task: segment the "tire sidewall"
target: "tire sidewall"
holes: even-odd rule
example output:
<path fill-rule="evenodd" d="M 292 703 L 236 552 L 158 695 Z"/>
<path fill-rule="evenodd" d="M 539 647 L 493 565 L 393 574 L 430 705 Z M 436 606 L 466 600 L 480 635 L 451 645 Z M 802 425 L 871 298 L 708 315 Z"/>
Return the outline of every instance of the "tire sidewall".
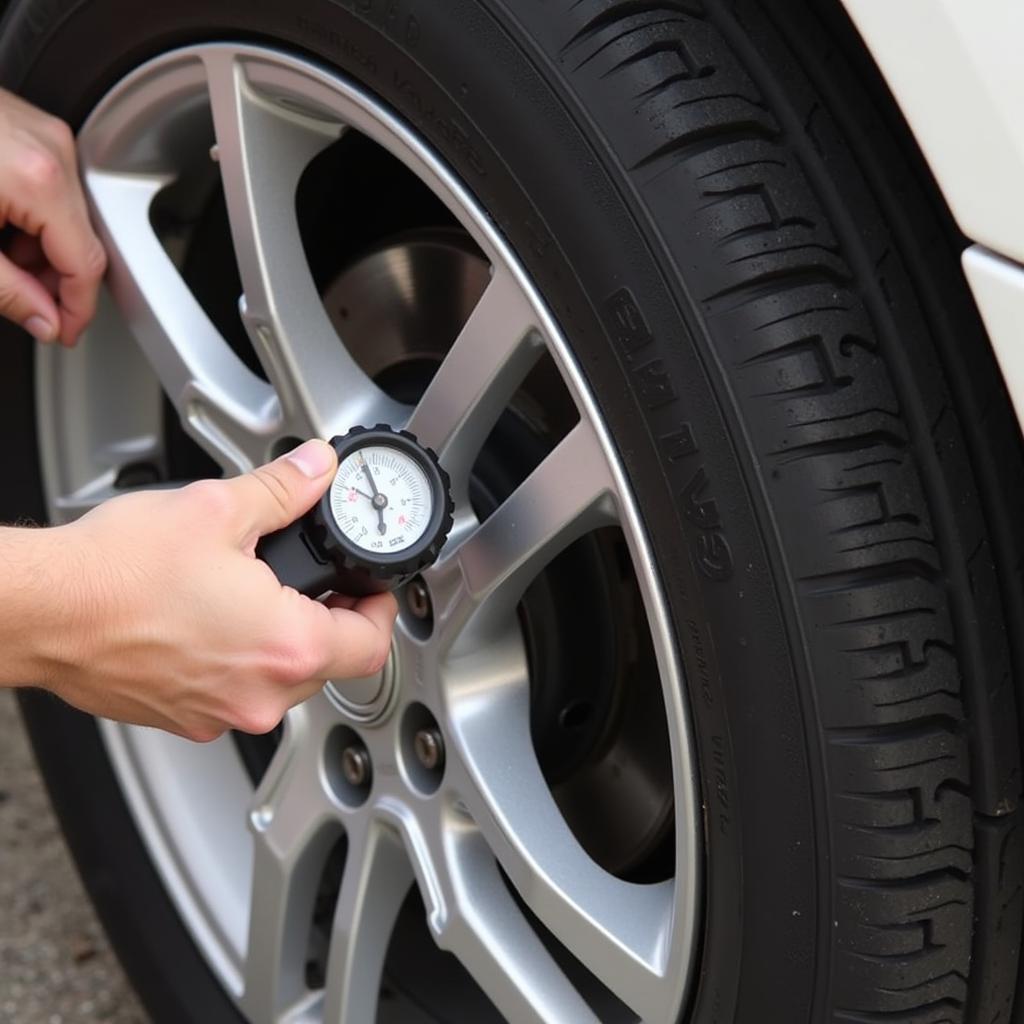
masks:
<path fill-rule="evenodd" d="M 652 246 L 640 226 L 642 205 L 564 87 L 558 69 L 558 38 L 569 29 L 562 14 L 544 14 L 529 31 L 491 0 L 452 0 L 442 5 L 411 0 L 300 0 L 241 4 L 195 0 L 148 6 L 144 18 L 128 0 L 44 1 L 17 5 L 0 44 L 4 84 L 77 125 L 113 84 L 145 59 L 186 43 L 218 39 L 273 42 L 340 70 L 380 97 L 438 150 L 502 230 L 568 338 L 626 466 L 661 575 L 686 679 L 702 791 L 704 838 L 704 925 L 692 1022 L 763 1021 L 766 1004 L 783 1020 L 798 1019 L 811 1003 L 819 885 L 811 771 L 788 633 L 781 614 L 761 525 L 747 481 L 753 471 L 739 425 L 726 419 L 706 328 L 665 251 Z M 71 811 L 71 831 L 92 829 L 88 811 Z M 61 772 L 51 772 L 51 786 L 61 788 Z"/>

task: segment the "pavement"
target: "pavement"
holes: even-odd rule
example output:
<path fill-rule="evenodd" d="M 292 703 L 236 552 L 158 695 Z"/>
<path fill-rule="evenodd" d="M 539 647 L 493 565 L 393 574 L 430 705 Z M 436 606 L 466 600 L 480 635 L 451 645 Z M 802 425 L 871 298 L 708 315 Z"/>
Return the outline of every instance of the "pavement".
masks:
<path fill-rule="evenodd" d="M 147 1019 L 111 951 L 68 854 L 30 751 L 10 692 L 0 688 L 0 1024 L 82 1024 L 96 1021 L 105 1024 L 147 1024 Z"/>
<path fill-rule="evenodd" d="M 0 687 L 0 1024 L 150 1024 L 108 943 L 70 857 L 34 761 L 11 692 Z M 439 1018 L 428 1016 L 417 1002 L 389 985 L 383 993 L 376 1024 L 429 1024 Z M 412 948 L 405 962 L 429 964 L 428 972 L 443 968 L 426 988 L 437 990 L 431 998 L 444 1003 L 443 992 L 458 984 L 465 984 L 461 974 L 450 976 L 453 962 L 426 957 L 433 950 Z M 480 1012 L 474 1012 L 471 1019 L 480 1022 L 499 1019 L 484 998 Z M 426 930 L 406 929 L 429 945 Z"/>

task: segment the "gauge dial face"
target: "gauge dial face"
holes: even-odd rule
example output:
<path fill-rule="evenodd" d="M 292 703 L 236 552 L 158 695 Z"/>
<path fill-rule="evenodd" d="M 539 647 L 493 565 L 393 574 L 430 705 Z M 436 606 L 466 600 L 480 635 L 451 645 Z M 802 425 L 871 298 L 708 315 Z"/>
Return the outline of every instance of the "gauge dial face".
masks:
<path fill-rule="evenodd" d="M 434 496 L 426 473 L 418 461 L 401 449 L 388 445 L 367 445 L 348 454 L 341 462 L 331 489 L 330 504 L 337 526 L 350 542 L 369 553 L 379 555 L 404 552 L 421 540 L 431 521 L 433 512 Z"/>

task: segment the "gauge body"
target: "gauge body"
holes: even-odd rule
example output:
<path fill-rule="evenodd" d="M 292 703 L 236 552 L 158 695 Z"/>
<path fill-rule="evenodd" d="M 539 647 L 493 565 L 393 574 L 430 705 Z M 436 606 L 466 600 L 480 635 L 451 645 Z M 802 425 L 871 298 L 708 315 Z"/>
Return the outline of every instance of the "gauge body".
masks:
<path fill-rule="evenodd" d="M 358 595 L 394 589 L 436 560 L 451 528 L 453 508 L 448 478 L 433 452 L 419 444 L 412 434 L 381 425 L 371 428 L 357 427 L 330 441 L 338 456 L 338 469 L 330 487 L 311 512 L 291 526 L 260 539 L 256 554 L 270 565 L 282 582 L 313 598 L 329 591 Z"/>

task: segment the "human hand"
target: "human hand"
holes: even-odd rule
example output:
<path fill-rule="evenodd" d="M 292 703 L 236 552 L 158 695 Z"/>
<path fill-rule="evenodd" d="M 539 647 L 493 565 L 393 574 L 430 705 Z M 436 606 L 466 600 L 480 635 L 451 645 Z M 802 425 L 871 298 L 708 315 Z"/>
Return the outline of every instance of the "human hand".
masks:
<path fill-rule="evenodd" d="M 100 281 L 106 269 L 106 254 L 90 223 L 86 203 L 79 178 L 73 134 L 64 122 L 39 110 L 10 93 L 0 89 L 0 228 L 12 226 L 16 231 L 5 253 L 0 253 L 0 315 L 15 322 L 41 342 L 60 340 L 66 346 L 73 345 L 94 314 Z"/>
<path fill-rule="evenodd" d="M 280 584 L 268 566 L 253 555 L 259 536 L 284 527 L 306 512 L 325 491 L 337 466 L 333 448 L 321 441 L 312 441 L 255 472 L 228 480 L 201 481 L 176 491 L 148 491 L 115 498 L 69 525 L 42 532 L 67 561 L 65 587 L 44 685 L 75 707 L 104 717 L 162 728 L 198 741 L 212 740 L 228 729 L 263 734 L 277 725 L 287 710 L 318 691 L 326 679 L 360 678 L 380 670 L 388 654 L 397 605 L 391 593 L 357 600 L 338 596 L 321 605 Z"/>

